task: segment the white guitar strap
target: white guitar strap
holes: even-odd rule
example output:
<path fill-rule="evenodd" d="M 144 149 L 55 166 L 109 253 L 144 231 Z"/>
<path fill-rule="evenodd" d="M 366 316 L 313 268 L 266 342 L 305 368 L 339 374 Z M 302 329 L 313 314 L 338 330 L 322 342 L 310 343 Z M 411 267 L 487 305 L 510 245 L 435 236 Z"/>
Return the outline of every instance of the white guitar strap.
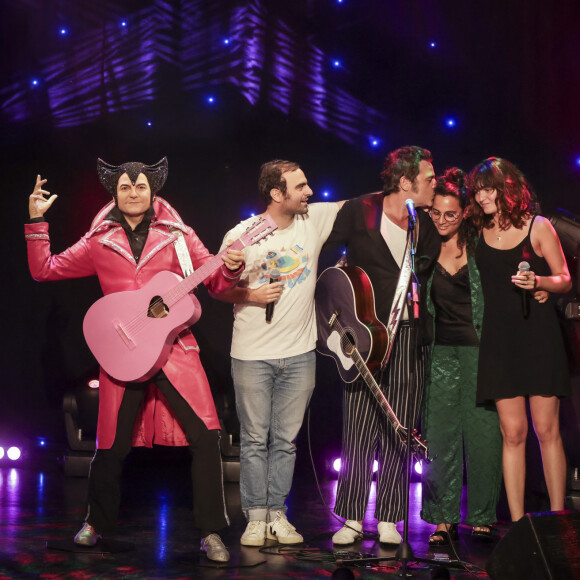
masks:
<path fill-rule="evenodd" d="M 409 237 L 407 241 L 405 252 L 395 293 L 388 320 L 387 329 L 387 348 L 381 364 L 381 369 L 384 370 L 389 360 L 394 345 L 394 341 L 404 307 L 406 302 L 412 270 L 411 265 L 411 245 Z"/>
<path fill-rule="evenodd" d="M 174 233 L 177 237 L 174 243 L 175 248 L 176 252 L 184 277 L 186 277 L 193 273 L 194 270 L 189 252 L 186 245 L 184 237 L 182 231 L 176 228 L 171 228 L 172 233 Z"/>

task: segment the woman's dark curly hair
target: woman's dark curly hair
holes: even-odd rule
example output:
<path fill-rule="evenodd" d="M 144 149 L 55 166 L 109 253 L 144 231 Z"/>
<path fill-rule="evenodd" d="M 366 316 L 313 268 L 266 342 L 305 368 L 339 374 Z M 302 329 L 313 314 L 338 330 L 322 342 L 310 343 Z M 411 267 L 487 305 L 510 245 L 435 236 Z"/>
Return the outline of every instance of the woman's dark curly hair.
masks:
<path fill-rule="evenodd" d="M 443 197 L 452 196 L 457 198 L 462 212 L 468 207 L 469 202 L 469 198 L 465 182 L 465 173 L 460 169 L 456 167 L 445 169 L 444 175 L 437 178 L 434 190 L 434 195 Z M 458 239 L 457 244 L 460 251 L 459 257 L 463 254 L 463 250 L 466 246 L 468 255 L 473 255 L 475 250 L 475 240 L 477 232 L 469 218 L 464 218 L 458 230 Z"/>
<path fill-rule="evenodd" d="M 493 227 L 494 216 L 485 214 L 475 199 L 476 193 L 484 188 L 491 188 L 497 191 L 496 203 L 498 210 L 498 223 L 500 230 L 505 230 L 512 226 L 521 229 L 527 219 L 540 212 L 540 206 L 534 190 L 519 169 L 512 163 L 507 160 L 496 157 L 490 157 L 480 163 L 472 169 L 467 178 L 467 184 L 471 200 L 470 213 L 475 227 L 479 230 Z"/>

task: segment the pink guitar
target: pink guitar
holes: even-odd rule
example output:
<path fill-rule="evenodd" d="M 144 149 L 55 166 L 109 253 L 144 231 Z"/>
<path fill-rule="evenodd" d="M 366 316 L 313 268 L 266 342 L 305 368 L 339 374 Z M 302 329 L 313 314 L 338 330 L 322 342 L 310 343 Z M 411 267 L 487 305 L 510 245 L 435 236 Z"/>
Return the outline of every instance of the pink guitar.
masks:
<path fill-rule="evenodd" d="M 100 299 L 90 307 L 84 319 L 83 330 L 87 344 L 102 368 L 111 376 L 119 381 L 130 382 L 144 381 L 155 375 L 164 365 L 177 335 L 201 317 L 201 305 L 191 291 L 223 265 L 222 255 L 228 252 L 226 248 L 184 279 L 170 271 L 159 272 L 141 289 L 110 294 Z M 255 221 L 229 248 L 238 250 L 258 242 L 276 230 L 277 226 L 267 213 Z"/>

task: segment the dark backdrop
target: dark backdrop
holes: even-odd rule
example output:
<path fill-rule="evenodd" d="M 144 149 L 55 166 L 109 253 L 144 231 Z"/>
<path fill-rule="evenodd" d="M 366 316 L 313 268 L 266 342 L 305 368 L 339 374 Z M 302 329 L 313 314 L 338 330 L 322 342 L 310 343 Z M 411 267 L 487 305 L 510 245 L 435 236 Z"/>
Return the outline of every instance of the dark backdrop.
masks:
<path fill-rule="evenodd" d="M 170 175 L 162 192 L 212 251 L 216 251 L 226 230 L 261 207 L 256 185 L 259 164 L 276 157 L 300 161 L 313 187 L 316 200 L 347 198 L 378 189 L 382 159 L 390 150 L 409 143 L 431 148 L 438 173 L 451 164 L 468 170 L 483 158 L 496 154 L 514 161 L 535 185 L 546 212 L 561 209 L 580 214 L 578 194 L 579 62 L 578 9 L 574 3 L 520 2 L 439 0 L 311 0 L 273 1 L 181 0 L 77 2 L 70 0 L 3 0 L 0 4 L 0 140 L 3 183 L 3 320 L 0 418 L 3 428 L 35 435 L 63 433 L 60 408 L 63 392 L 96 375 L 96 365 L 82 338 L 81 320 L 89 305 L 101 295 L 95 279 L 38 284 L 28 274 L 22 229 L 27 216 L 27 199 L 38 173 L 49 179 L 47 188 L 60 196 L 48 214 L 54 253 L 75 242 L 87 230 L 93 216 L 108 200 L 95 175 L 97 156 L 115 164 L 133 159 L 151 163 L 167 155 Z M 194 329 L 218 405 L 235 429 L 228 351 L 231 331 L 231 306 L 213 301 L 199 291 L 205 313 Z M 336 447 L 340 412 L 340 388 L 331 362 L 322 360 L 313 408 L 317 424 L 319 448 Z M 571 422 L 577 427 L 576 411 L 570 402 Z M 323 264 L 331 264 L 335 256 L 323 256 Z"/>

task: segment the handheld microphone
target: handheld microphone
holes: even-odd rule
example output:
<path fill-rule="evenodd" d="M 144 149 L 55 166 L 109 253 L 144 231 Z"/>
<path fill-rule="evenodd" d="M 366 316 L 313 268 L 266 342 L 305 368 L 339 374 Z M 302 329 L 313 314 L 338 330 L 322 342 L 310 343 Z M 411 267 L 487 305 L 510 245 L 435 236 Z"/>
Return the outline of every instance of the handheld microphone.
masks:
<path fill-rule="evenodd" d="M 409 227 L 412 228 L 415 226 L 417 217 L 414 202 L 412 199 L 406 199 L 405 204 L 407 208 L 409 216 Z"/>
<path fill-rule="evenodd" d="M 530 298 L 529 293 L 526 289 L 522 289 L 522 309 L 523 317 L 527 319 L 529 315 L 530 311 L 530 304 L 529 302 Z M 530 264 L 526 261 L 521 261 L 518 266 L 518 273 L 527 273 L 530 269 Z"/>
<path fill-rule="evenodd" d="M 271 302 L 266 305 L 266 322 L 271 322 L 273 315 L 275 302 Z M 280 276 L 280 272 L 277 268 L 270 269 L 270 278 L 269 282 L 270 284 L 278 282 Z"/>

